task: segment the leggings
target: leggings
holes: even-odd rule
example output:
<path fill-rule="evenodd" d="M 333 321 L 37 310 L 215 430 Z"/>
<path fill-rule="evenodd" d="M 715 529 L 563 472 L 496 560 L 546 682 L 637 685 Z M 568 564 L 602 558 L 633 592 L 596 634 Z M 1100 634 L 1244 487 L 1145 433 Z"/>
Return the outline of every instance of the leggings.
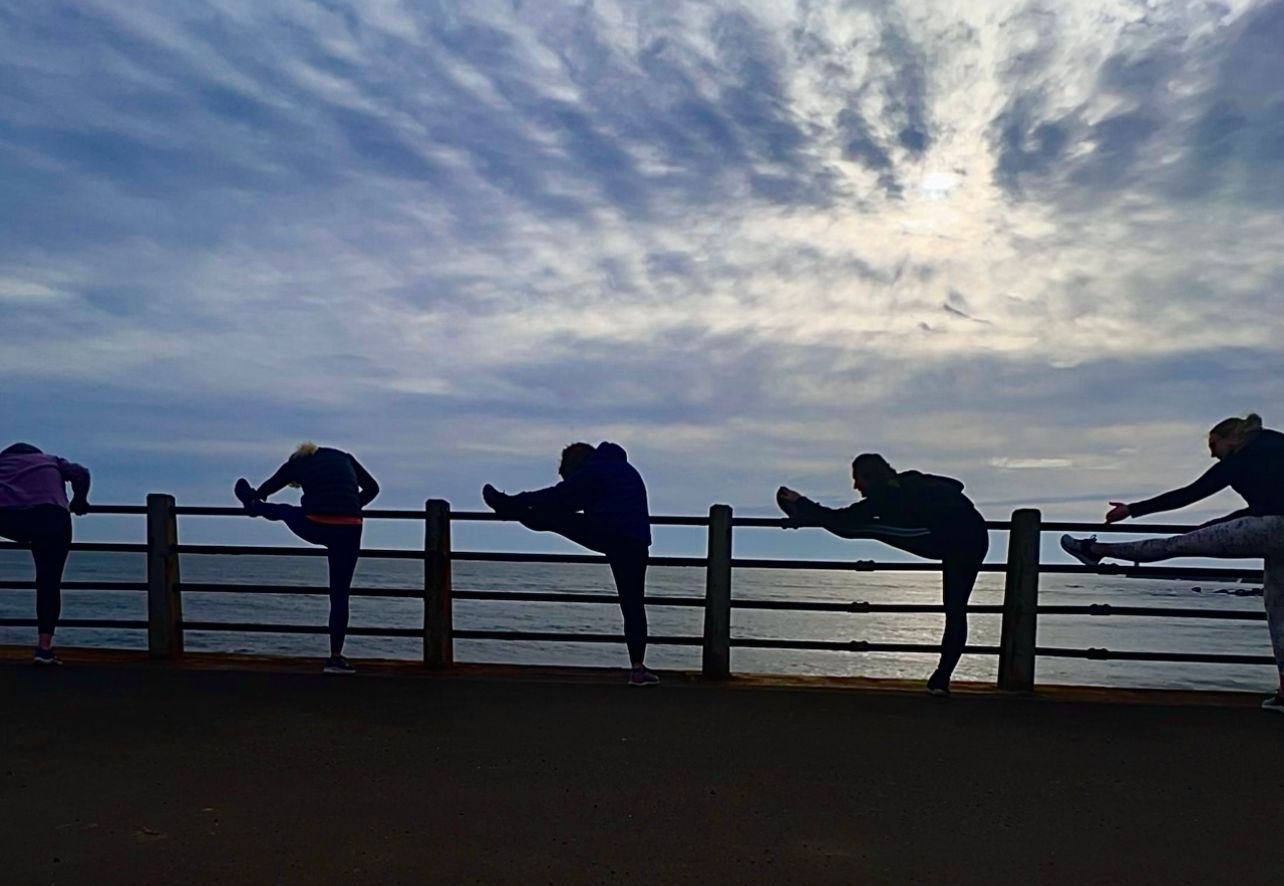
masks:
<path fill-rule="evenodd" d="M 517 517 L 523 525 L 532 530 L 554 532 L 580 545 L 605 555 L 615 582 L 624 624 L 625 639 L 631 663 L 640 666 L 645 658 L 648 630 L 644 601 L 645 580 L 650 548 L 647 544 L 603 532 L 583 514 L 521 508 L 515 508 L 505 515 Z"/>
<path fill-rule="evenodd" d="M 330 656 L 342 655 L 349 619 L 349 601 L 351 585 L 358 559 L 362 533 L 362 525 L 333 525 L 309 520 L 302 508 L 294 505 L 257 502 L 252 513 L 270 520 L 283 522 L 295 535 L 303 540 L 326 548 L 329 571 L 330 612 L 329 616 Z"/>
<path fill-rule="evenodd" d="M 30 546 L 35 566 L 36 600 L 38 632 L 43 635 L 54 635 L 61 610 L 61 582 L 72 539 L 72 524 L 70 512 L 56 505 L 41 505 L 27 508 L 0 508 L 0 535 L 16 542 Z"/>
<path fill-rule="evenodd" d="M 1232 559 L 1264 557 L 1264 600 L 1273 652 L 1279 673 L 1284 677 L 1284 516 L 1249 516 L 1214 524 L 1177 536 L 1122 543 L 1094 543 L 1103 556 L 1133 562 L 1153 562 L 1179 557 L 1203 557 Z"/>
<path fill-rule="evenodd" d="M 844 538 L 872 539 L 917 556 L 942 561 L 942 594 L 945 611 L 945 624 L 941 641 L 941 652 L 935 677 L 948 681 L 963 654 L 968 634 L 967 606 L 982 564 L 988 551 L 989 541 L 983 518 L 978 515 L 961 519 L 957 525 L 926 531 L 874 524 L 860 527 L 847 527 L 839 534 Z"/>

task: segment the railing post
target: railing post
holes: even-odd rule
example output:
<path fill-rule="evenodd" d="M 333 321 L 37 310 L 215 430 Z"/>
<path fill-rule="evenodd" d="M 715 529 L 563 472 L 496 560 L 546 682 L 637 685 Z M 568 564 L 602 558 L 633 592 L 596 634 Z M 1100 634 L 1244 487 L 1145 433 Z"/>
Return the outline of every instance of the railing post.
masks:
<path fill-rule="evenodd" d="M 179 589 L 179 559 L 176 551 L 177 539 L 177 526 L 174 497 L 166 494 L 149 494 L 147 498 L 147 534 L 148 544 L 147 563 L 148 585 L 148 650 L 152 658 L 165 659 L 179 657 L 183 651 L 181 601 Z"/>
<path fill-rule="evenodd" d="M 730 674 L 732 507 L 716 504 L 710 507 L 709 516 L 705 609 L 702 662 L 702 676 L 707 679 L 726 679 Z"/>
<path fill-rule="evenodd" d="M 453 663 L 452 616 L 451 594 L 452 578 L 450 528 L 450 505 L 446 500 L 430 499 L 425 503 L 426 515 L 424 560 L 424 601 L 423 652 L 425 665 L 430 668 L 439 669 L 449 668 Z"/>
<path fill-rule="evenodd" d="M 1005 585 L 998 676 L 998 689 L 1008 691 L 1032 691 L 1034 686 L 1038 593 L 1040 564 L 1041 512 L 1036 509 L 1019 509 L 1012 514 Z"/>

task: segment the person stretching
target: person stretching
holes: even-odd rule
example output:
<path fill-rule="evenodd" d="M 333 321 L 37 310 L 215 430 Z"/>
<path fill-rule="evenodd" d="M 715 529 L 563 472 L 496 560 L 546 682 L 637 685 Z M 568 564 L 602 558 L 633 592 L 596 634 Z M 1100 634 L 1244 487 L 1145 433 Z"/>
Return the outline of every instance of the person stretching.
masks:
<path fill-rule="evenodd" d="M 61 583 L 72 540 L 72 514 L 83 515 L 89 510 L 88 497 L 91 481 L 89 471 L 82 466 L 45 453 L 28 443 L 16 443 L 0 452 L 0 535 L 30 547 L 35 567 L 38 640 L 33 659 L 36 665 L 62 665 L 53 650 L 54 635 L 61 611 Z M 65 487 L 69 482 L 73 493 L 69 503 Z"/>
<path fill-rule="evenodd" d="M 378 483 L 351 454 L 340 450 L 304 442 L 273 475 L 256 489 L 244 478 L 236 480 L 234 491 L 250 516 L 283 522 L 300 539 L 326 548 L 329 573 L 330 614 L 329 619 L 330 655 L 323 668 L 326 673 L 350 675 L 354 670 L 343 654 L 349 617 L 349 598 L 351 585 L 359 555 L 363 524 L 362 511 L 379 493 Z M 300 506 L 270 503 L 264 500 L 287 486 L 301 487 L 303 491 Z"/>
<path fill-rule="evenodd" d="M 819 527 L 846 539 L 874 539 L 919 557 L 942 560 L 943 596 L 946 617 L 938 666 L 927 682 L 929 693 L 947 698 L 951 676 L 965 648 L 967 636 L 967 605 L 989 545 L 986 523 L 963 491 L 964 484 L 956 479 L 911 471 L 898 472 L 878 453 L 858 455 L 852 464 L 853 487 L 864 499 L 840 510 L 825 507 L 782 485 L 777 492 L 777 505 L 787 514 L 786 528 Z"/>
<path fill-rule="evenodd" d="M 605 555 L 615 581 L 623 618 L 625 638 L 631 664 L 628 685 L 642 687 L 657 685 L 660 678 L 645 665 L 647 634 L 644 591 L 651 536 L 646 487 L 640 474 L 628 461 L 623 447 L 606 441 L 595 447 L 583 442 L 568 445 L 562 453 L 558 472 L 562 481 L 545 489 L 508 495 L 487 484 L 481 489 L 484 502 L 500 516 L 517 520 L 531 530 L 557 533 L 576 543 Z"/>
<path fill-rule="evenodd" d="M 1133 562 L 1154 562 L 1179 557 L 1264 558 L 1264 601 L 1273 653 L 1279 675 L 1279 687 L 1262 705 L 1264 710 L 1284 713 L 1284 434 L 1263 427 L 1259 415 L 1227 418 L 1210 429 L 1207 441 L 1210 455 L 1219 462 L 1191 484 L 1136 503 L 1111 502 L 1105 518 L 1106 523 L 1179 509 L 1230 487 L 1242 496 L 1248 506 L 1206 523 L 1192 531 L 1176 536 L 1121 543 L 1102 543 L 1093 537 L 1077 538 L 1065 534 L 1061 539 L 1062 548 L 1087 566 L 1097 566 L 1104 557 Z"/>

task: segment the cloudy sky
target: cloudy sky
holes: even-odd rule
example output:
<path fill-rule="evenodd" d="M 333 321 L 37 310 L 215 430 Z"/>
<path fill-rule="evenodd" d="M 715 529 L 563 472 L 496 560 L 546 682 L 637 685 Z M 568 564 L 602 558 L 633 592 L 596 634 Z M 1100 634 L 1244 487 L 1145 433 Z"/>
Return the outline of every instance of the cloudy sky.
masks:
<path fill-rule="evenodd" d="M 959 476 L 990 517 L 1030 503 L 1054 518 L 1098 519 L 1108 498 L 1137 498 L 1186 482 L 1208 466 L 1203 434 L 1217 419 L 1254 410 L 1280 424 L 1284 334 L 1284 2 L 883 2 L 554 2 L 267 0 L 0 3 L 0 438 L 28 440 L 91 465 L 100 501 L 139 501 L 147 491 L 171 491 L 188 503 L 225 503 L 236 475 L 262 479 L 301 438 L 351 448 L 386 486 L 380 505 L 415 507 L 431 494 L 471 510 L 485 479 L 512 490 L 551 481 L 559 447 L 575 439 L 620 441 L 649 481 L 654 512 L 697 513 L 716 500 L 763 515 L 781 481 L 835 504 L 850 499 L 849 458 L 879 449 L 895 464 Z M 1230 497 L 1181 517 L 1233 507 Z"/>

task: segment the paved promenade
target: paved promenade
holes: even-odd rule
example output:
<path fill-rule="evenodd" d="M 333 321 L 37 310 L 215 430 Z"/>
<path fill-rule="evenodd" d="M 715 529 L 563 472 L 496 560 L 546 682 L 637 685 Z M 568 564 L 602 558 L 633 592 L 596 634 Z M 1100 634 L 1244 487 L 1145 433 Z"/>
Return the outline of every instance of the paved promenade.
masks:
<path fill-rule="evenodd" d="M 5 883 L 147 884 L 156 883 L 552 883 L 1280 883 L 1284 796 L 1284 717 L 1261 713 L 1245 698 L 1202 698 L 1214 704 L 1155 704 L 1158 695 L 1135 694 L 1130 703 L 960 694 L 946 703 L 916 694 L 733 683 L 720 687 L 674 676 L 656 690 L 631 690 L 614 674 L 494 671 L 433 678 L 393 668 L 342 679 L 296 670 L 153 666 L 105 656 L 54 670 L 38 670 L 0 654 L 0 865 Z"/>

